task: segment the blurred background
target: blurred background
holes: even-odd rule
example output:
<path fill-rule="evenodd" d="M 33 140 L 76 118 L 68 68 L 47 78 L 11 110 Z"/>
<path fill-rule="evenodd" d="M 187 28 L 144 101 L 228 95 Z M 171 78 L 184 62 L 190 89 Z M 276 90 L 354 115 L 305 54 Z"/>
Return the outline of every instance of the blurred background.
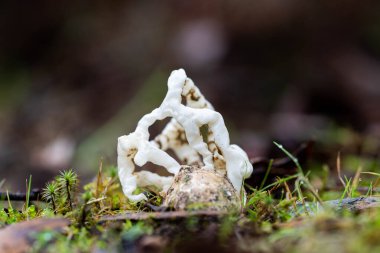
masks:
<path fill-rule="evenodd" d="M 209 0 L 205 1 L 100 1 L 49 1 L 38 0 L 34 1 L 0 1 L 0 175 L 10 189 L 24 191 L 26 178 L 32 173 L 34 187 L 40 187 L 63 169 L 73 168 L 81 174 L 84 182 L 96 174 L 100 160 L 108 166 L 116 164 L 116 138 L 133 130 L 139 118 L 159 105 L 167 89 L 166 82 L 171 70 L 183 67 L 208 99 L 224 117 L 231 134 L 231 140 L 244 148 L 252 159 L 276 157 L 280 155 L 271 141 L 280 141 L 292 152 L 308 141 L 314 142 L 313 154 L 307 159 L 323 164 L 333 164 L 338 152 L 351 161 L 347 166 L 366 166 L 367 170 L 376 169 L 380 147 L 380 1 L 358 1 L 246 0 L 224 1 Z"/>

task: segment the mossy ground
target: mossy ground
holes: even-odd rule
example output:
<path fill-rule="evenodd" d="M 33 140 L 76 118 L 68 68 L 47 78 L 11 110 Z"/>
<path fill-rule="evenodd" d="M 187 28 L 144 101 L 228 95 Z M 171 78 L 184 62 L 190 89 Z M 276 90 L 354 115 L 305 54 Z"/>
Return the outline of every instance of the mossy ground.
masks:
<path fill-rule="evenodd" d="M 273 181 L 265 182 L 271 171 L 270 164 L 260 186 L 253 187 L 246 184 L 247 200 L 245 207 L 240 214 L 223 215 L 207 214 L 198 215 L 190 212 L 184 216 L 174 216 L 163 219 L 153 218 L 111 219 L 119 214 L 142 212 L 156 212 L 161 210 L 156 208 L 162 204 L 162 199 L 155 189 L 137 189 L 147 193 L 150 199 L 145 203 L 135 204 L 128 201 L 122 193 L 115 167 L 101 168 L 93 182 L 78 190 L 78 179 L 73 171 L 62 172 L 56 179 L 47 186 L 43 195 L 46 202 L 37 202 L 27 201 L 20 205 L 6 199 L 2 202 L 4 207 L 0 211 L 0 221 L 1 227 L 42 217 L 65 217 L 71 221 L 71 225 L 60 231 L 45 230 L 29 236 L 30 247 L 27 251 L 36 252 L 335 252 L 377 252 L 380 248 L 380 208 L 374 207 L 355 212 L 351 212 L 343 209 L 325 207 L 322 211 L 323 201 L 334 199 L 338 201 L 348 197 L 367 196 L 376 196 L 378 190 L 377 186 L 380 176 L 377 172 L 378 164 L 376 160 L 357 156 L 339 157 L 339 165 L 345 168 L 337 173 L 323 165 L 312 164 L 310 173 L 299 165 L 296 157 L 283 149 L 284 154 L 297 164 L 295 173 L 280 177 Z M 356 166 L 356 170 L 348 171 L 347 168 Z"/>

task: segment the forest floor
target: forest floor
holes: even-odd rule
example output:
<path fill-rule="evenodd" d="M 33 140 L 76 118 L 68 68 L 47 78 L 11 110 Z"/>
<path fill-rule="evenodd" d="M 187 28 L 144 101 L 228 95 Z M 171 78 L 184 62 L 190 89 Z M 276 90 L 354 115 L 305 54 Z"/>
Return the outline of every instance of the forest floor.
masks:
<path fill-rule="evenodd" d="M 256 171 L 253 176 L 256 182 L 246 180 L 247 201 L 240 213 L 221 213 L 201 210 L 173 211 L 161 209 L 162 199 L 153 189 L 140 189 L 149 197 L 147 202 L 136 204 L 129 202 L 122 193 L 115 167 L 100 165 L 99 171 L 93 182 L 80 187 L 78 175 L 72 170 L 63 171 L 42 190 L 32 190 L 32 177 L 26 180 L 27 189 L 26 194 L 3 192 L 0 213 L 0 252 L 7 252 L 335 252 L 375 252 L 380 250 L 380 198 L 378 198 L 380 176 L 377 156 L 368 156 L 370 148 L 358 155 L 346 155 L 335 154 L 335 165 L 329 165 L 324 162 L 316 163 L 312 161 L 304 162 L 305 151 L 309 148 L 310 143 L 303 143 L 298 150 L 290 151 L 278 144 L 274 143 L 284 156 L 274 159 L 256 159 L 252 161 Z M 362 147 L 368 146 L 364 140 Z"/>

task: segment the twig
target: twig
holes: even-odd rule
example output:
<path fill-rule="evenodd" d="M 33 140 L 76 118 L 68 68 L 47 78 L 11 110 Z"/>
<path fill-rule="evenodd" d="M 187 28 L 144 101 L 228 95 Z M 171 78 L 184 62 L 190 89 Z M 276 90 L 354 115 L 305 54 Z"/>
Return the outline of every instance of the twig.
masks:
<path fill-rule="evenodd" d="M 11 201 L 27 201 L 27 193 L 10 193 L 8 192 L 10 202 Z M 29 197 L 29 201 L 43 201 L 40 197 L 40 189 L 35 189 L 31 191 Z M 0 192 L 0 201 L 4 201 L 7 200 L 8 196 L 7 197 L 7 192 Z"/>
<path fill-rule="evenodd" d="M 213 211 L 195 211 L 191 212 L 185 211 L 174 211 L 172 212 L 140 212 L 126 213 L 114 215 L 108 215 L 101 217 L 99 221 L 102 222 L 108 221 L 129 220 L 141 220 L 154 219 L 158 220 L 165 219 L 172 219 L 185 218 L 194 216 L 217 217 L 223 216 L 228 214 L 227 212 Z"/>

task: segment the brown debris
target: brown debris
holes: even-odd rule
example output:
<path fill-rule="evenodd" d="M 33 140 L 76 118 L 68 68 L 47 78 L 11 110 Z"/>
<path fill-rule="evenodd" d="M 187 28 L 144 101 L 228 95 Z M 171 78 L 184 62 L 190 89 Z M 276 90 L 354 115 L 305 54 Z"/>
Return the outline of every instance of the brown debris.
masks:
<path fill-rule="evenodd" d="M 68 226 L 70 222 L 66 219 L 62 218 L 50 218 L 52 219 L 44 218 L 39 219 L 35 219 L 30 221 L 26 221 L 11 225 L 4 228 L 0 230 L 0 252 L 17 253 L 28 252 L 34 240 L 33 236 L 40 232 L 48 230 L 62 231 L 64 227 Z"/>

